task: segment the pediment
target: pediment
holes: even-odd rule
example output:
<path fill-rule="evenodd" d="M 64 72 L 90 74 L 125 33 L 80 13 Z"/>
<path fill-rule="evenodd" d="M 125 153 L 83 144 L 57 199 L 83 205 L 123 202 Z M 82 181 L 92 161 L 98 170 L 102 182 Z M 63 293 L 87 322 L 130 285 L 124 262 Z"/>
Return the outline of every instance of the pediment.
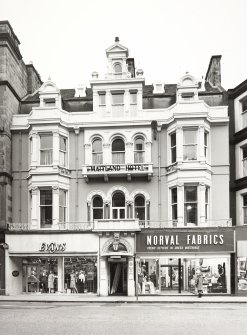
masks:
<path fill-rule="evenodd" d="M 118 43 L 114 43 L 113 45 L 106 49 L 106 52 L 107 54 L 112 53 L 119 53 L 119 52 L 123 53 L 123 52 L 128 54 L 128 48 L 127 48 L 122 45 Z"/>

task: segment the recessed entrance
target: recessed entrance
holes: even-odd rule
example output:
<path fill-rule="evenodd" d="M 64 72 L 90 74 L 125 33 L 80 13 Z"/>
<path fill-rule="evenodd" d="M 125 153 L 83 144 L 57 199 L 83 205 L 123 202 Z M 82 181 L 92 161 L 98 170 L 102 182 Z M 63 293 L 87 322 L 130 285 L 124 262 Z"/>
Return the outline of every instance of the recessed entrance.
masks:
<path fill-rule="evenodd" d="M 109 258 L 108 260 L 109 264 L 109 273 L 110 279 L 109 284 L 109 294 L 112 295 L 127 295 L 127 263 L 126 258 L 118 259 L 113 259 Z"/>

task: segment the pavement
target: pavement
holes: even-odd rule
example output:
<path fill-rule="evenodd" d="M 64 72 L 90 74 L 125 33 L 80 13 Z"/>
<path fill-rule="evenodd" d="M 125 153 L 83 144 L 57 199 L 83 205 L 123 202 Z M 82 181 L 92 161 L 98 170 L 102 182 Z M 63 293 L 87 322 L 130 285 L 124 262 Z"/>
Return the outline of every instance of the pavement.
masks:
<path fill-rule="evenodd" d="M 79 303 L 247 303 L 247 296 L 223 295 L 219 295 L 215 296 L 205 295 L 199 298 L 195 295 L 164 295 L 160 296 L 152 295 L 138 296 L 138 300 L 136 296 L 132 297 L 124 296 L 109 296 L 105 297 L 92 294 L 70 294 L 58 293 L 44 294 L 35 293 L 31 294 L 27 294 L 13 295 L 9 296 L 5 295 L 0 296 L 0 302 L 4 302 L 8 301 L 15 302 L 45 302 L 49 303 L 56 302 Z"/>

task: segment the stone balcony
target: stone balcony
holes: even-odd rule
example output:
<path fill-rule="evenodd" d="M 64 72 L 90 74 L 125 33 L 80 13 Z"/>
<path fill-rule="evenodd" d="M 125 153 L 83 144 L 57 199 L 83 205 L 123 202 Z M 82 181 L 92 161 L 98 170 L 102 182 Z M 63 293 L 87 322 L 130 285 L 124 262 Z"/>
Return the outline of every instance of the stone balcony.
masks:
<path fill-rule="evenodd" d="M 143 163 L 138 164 L 124 164 L 90 165 L 84 165 L 82 168 L 82 174 L 85 180 L 87 181 L 90 179 L 102 177 L 107 182 L 109 178 L 116 177 L 126 177 L 129 182 L 132 177 L 147 177 L 149 181 L 153 174 L 153 164 Z"/>
<path fill-rule="evenodd" d="M 30 223 L 10 223 L 8 226 L 9 231 L 45 231 L 43 230 L 52 231 L 56 230 L 63 231 L 81 231 L 104 232 L 116 232 L 120 231 L 125 232 L 137 232 L 143 229 L 172 228 L 207 228 L 228 227 L 232 227 L 232 223 L 231 219 L 209 220 L 204 222 L 200 222 L 196 225 L 189 222 L 186 226 L 181 222 L 180 224 L 177 220 L 159 221 L 140 221 L 137 219 L 122 219 L 118 220 L 108 219 L 102 220 L 94 220 L 93 222 L 87 221 L 83 222 L 79 221 L 71 222 L 63 222 L 53 226 L 49 228 L 42 228 L 32 229 Z"/>

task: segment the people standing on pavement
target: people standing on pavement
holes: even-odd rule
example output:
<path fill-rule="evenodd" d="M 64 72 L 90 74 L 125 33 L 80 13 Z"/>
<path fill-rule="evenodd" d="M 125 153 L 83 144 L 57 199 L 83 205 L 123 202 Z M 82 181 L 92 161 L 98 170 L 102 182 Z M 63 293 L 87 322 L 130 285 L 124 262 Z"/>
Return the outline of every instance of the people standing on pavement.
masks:
<path fill-rule="evenodd" d="M 200 298 L 202 297 L 203 289 L 203 278 L 201 273 L 199 273 L 197 277 L 197 287 L 198 297 Z"/>
<path fill-rule="evenodd" d="M 55 276 L 51 270 L 48 277 L 48 291 L 50 294 L 53 290 L 54 293 L 54 284 Z"/>

